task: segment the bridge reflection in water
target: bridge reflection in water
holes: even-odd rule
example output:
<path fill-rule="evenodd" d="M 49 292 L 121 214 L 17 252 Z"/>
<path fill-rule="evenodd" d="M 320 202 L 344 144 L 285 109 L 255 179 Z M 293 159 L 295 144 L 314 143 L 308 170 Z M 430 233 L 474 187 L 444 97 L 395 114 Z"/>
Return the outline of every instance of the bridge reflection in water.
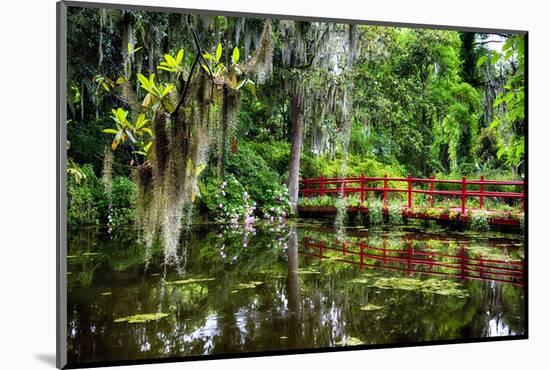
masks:
<path fill-rule="evenodd" d="M 456 253 L 446 253 L 432 249 L 429 245 L 418 245 L 410 239 L 406 239 L 398 248 L 389 245 L 386 239 L 382 240 L 381 246 L 370 245 L 362 240 L 357 241 L 329 242 L 308 237 L 304 237 L 301 244 L 303 248 L 301 255 L 324 259 L 329 259 L 359 266 L 360 270 L 366 269 L 399 271 L 406 275 L 417 274 L 442 276 L 464 280 L 473 280 L 494 281 L 523 286 L 525 279 L 525 265 L 523 260 L 511 260 L 504 255 L 500 258 L 491 258 L 485 257 L 481 254 L 470 251 L 467 245 L 460 244 Z"/>

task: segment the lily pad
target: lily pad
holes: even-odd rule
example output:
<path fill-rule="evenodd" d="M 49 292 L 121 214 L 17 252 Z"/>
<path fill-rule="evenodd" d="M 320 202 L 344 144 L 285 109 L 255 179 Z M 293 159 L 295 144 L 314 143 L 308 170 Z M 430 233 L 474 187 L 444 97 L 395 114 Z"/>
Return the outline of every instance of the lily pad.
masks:
<path fill-rule="evenodd" d="M 247 283 L 240 283 L 235 286 L 235 287 L 237 290 L 246 289 L 251 289 L 263 284 L 263 282 L 257 281 L 251 281 Z"/>
<path fill-rule="evenodd" d="M 361 307 L 360 309 L 363 311 L 370 311 L 379 310 L 385 307 L 373 304 L 368 304 L 366 305 Z"/>
<path fill-rule="evenodd" d="M 303 268 L 305 269 L 298 269 L 298 274 L 305 274 L 303 275 L 312 274 L 320 274 L 320 271 L 312 269 L 307 269 Z"/>
<path fill-rule="evenodd" d="M 167 285 L 183 285 L 187 284 L 203 282 L 216 280 L 214 279 L 216 278 L 190 278 L 188 279 L 173 281 L 166 282 Z"/>
<path fill-rule="evenodd" d="M 119 318 L 114 320 L 115 323 L 127 322 L 128 323 L 143 323 L 151 321 L 156 321 L 166 317 L 170 315 L 169 314 L 163 313 L 153 313 L 151 314 L 139 314 L 127 317 Z"/>
<path fill-rule="evenodd" d="M 370 287 L 375 287 L 381 289 L 391 289 L 411 291 L 416 291 L 428 294 L 435 294 L 447 296 L 454 296 L 464 298 L 468 296 L 468 293 L 462 289 L 459 283 L 450 280 L 428 279 L 424 280 L 400 277 L 378 277 L 368 278 L 367 277 L 355 279 L 350 281 L 350 283 L 365 284 Z"/>
<path fill-rule="evenodd" d="M 343 346 L 352 346 L 361 345 L 365 343 L 361 340 L 357 338 L 353 337 L 348 337 L 342 340 L 343 341 L 336 342 L 336 345 Z"/>

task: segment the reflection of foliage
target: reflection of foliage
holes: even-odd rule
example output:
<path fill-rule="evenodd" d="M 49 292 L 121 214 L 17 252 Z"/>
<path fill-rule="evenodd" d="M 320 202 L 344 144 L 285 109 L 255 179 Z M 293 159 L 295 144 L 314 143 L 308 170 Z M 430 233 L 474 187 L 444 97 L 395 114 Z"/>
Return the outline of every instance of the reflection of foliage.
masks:
<path fill-rule="evenodd" d="M 152 346 L 145 354 L 160 353 L 172 347 L 179 355 L 204 354 L 205 343 L 210 343 L 210 354 L 223 348 L 243 352 L 256 350 L 259 341 L 269 340 L 273 349 L 288 348 L 288 341 L 281 343 L 279 336 L 294 340 L 297 348 L 314 348 L 359 343 L 372 344 L 449 339 L 486 336 L 488 320 L 496 318 L 514 333 L 524 332 L 523 288 L 505 284 L 467 280 L 463 285 L 440 278 L 441 283 L 424 283 L 415 276 L 402 278 L 394 272 L 360 270 L 358 266 L 338 261 L 335 257 L 346 259 L 354 257 L 326 249 L 323 253 L 326 259 L 298 255 L 296 270 L 289 271 L 290 253 L 283 252 L 289 229 L 275 224 L 263 223 L 257 226 L 257 234 L 251 237 L 247 248 L 242 247 L 242 238 L 217 234 L 219 230 L 192 228 L 189 235 L 187 254 L 188 263 L 186 275 L 182 276 L 169 269 L 163 278 L 151 272 L 163 272 L 161 248 L 155 249 L 148 273 L 143 271 L 143 250 L 136 246 L 133 234 L 114 228 L 111 236 L 87 229 L 72 230 L 70 234 L 70 254 L 80 256 L 70 263 L 70 270 L 74 275 L 87 266 L 77 265 L 77 260 L 93 261 L 97 278 L 91 279 L 88 287 L 72 284 L 69 296 L 70 348 L 74 351 L 81 344 L 92 340 L 100 346 L 109 345 L 114 350 L 103 352 L 107 356 L 130 356 L 142 352 L 143 344 Z M 508 253 L 507 249 L 491 247 L 496 243 L 510 246 L 509 251 L 520 248 L 516 240 L 502 239 L 495 235 L 480 237 L 470 231 L 471 237 L 455 236 L 442 230 L 424 234 L 410 225 L 390 228 L 381 227 L 368 231 L 372 241 L 377 240 L 377 248 L 387 244 L 388 250 L 403 250 L 410 239 L 414 251 L 435 251 L 456 254 L 464 245 L 468 256 L 475 256 L 476 251 L 468 247 L 483 247 L 494 253 Z M 306 236 L 326 241 L 325 246 L 332 245 L 334 234 L 331 229 L 318 228 L 316 223 L 301 223 L 297 225 L 299 240 Z M 128 325 L 113 323 L 114 319 L 155 312 L 164 313 L 170 316 L 149 323 Z M 220 243 L 224 243 L 228 256 L 238 255 L 236 262 L 224 261 L 219 254 Z M 242 335 L 243 342 L 228 344 L 227 337 Z M 292 321 L 295 315 L 285 315 L 290 310 L 304 318 L 299 325 Z M 316 251 L 299 244 L 298 253 Z M 453 287 L 469 295 L 464 298 L 454 294 Z M 366 279 L 368 283 L 349 284 L 353 279 Z M 184 346 L 177 343 L 182 336 L 188 338 Z M 111 261 L 116 261 L 121 270 L 115 271 Z M 107 276 L 110 286 L 106 287 L 103 276 Z M 348 240 L 360 240 L 351 233 Z M 111 296 L 101 296 L 105 291 L 112 292 Z M 278 331 L 272 328 L 277 319 Z"/>

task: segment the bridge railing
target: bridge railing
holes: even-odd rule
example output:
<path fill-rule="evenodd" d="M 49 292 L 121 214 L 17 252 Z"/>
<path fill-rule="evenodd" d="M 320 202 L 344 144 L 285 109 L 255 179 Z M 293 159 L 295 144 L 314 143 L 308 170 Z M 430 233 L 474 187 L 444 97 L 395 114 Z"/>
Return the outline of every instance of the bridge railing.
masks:
<path fill-rule="evenodd" d="M 461 210 L 463 215 L 467 210 L 467 198 L 477 198 L 479 202 L 479 209 L 484 209 L 484 198 L 504 198 L 521 199 L 523 210 L 525 206 L 525 181 L 515 181 L 487 180 L 482 176 L 478 179 L 467 180 L 464 175 L 461 180 L 436 179 L 432 176 L 428 178 L 414 178 L 410 173 L 406 178 L 390 178 L 386 175 L 382 177 L 368 177 L 363 174 L 359 177 L 333 178 L 322 177 L 309 179 L 301 179 L 299 192 L 308 199 L 312 196 L 337 195 L 347 196 L 351 194 L 360 194 L 361 206 L 364 207 L 366 194 L 370 192 L 381 193 L 382 202 L 386 205 L 388 194 L 393 193 L 407 193 L 407 208 L 413 208 L 413 194 L 424 194 L 428 195 L 429 206 L 433 207 L 434 195 L 457 197 L 461 199 Z M 523 188 L 522 192 L 486 190 L 487 187 L 494 188 L 504 186 L 518 186 Z M 459 186 L 459 190 L 437 190 L 433 188 L 437 184 L 452 184 Z M 405 187 L 389 187 L 389 183 L 396 183 L 405 184 Z M 414 188 L 419 184 L 427 184 L 429 189 Z M 373 187 L 372 183 L 382 183 L 382 187 Z M 468 189 L 468 186 L 476 186 L 478 189 Z"/>

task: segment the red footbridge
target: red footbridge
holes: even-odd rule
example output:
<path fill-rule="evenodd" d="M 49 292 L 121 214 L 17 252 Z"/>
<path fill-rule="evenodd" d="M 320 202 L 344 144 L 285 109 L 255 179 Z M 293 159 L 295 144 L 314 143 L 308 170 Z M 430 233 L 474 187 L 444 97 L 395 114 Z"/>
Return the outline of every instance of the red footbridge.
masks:
<path fill-rule="evenodd" d="M 301 197 L 305 199 L 298 208 L 299 214 L 313 215 L 336 214 L 336 207 L 332 205 L 316 205 L 314 197 L 333 196 L 352 197 L 356 199 L 356 203 L 347 207 L 349 213 L 369 213 L 366 199 L 373 196 L 380 199 L 384 205 L 383 212 L 388 213 L 387 205 L 389 197 L 398 198 L 394 194 L 401 194 L 400 199 L 404 199 L 402 207 L 403 217 L 408 218 L 435 219 L 445 221 L 455 221 L 461 223 L 466 223 L 470 221 L 472 213 L 482 211 L 487 213 L 490 224 L 512 226 L 519 226 L 525 210 L 526 197 L 524 181 L 515 181 L 487 180 L 482 176 L 478 179 L 437 179 L 433 176 L 429 178 L 416 178 L 409 174 L 408 177 L 401 178 L 379 177 L 368 177 L 362 174 L 360 177 L 332 178 L 321 177 L 301 180 L 299 191 Z M 485 199 L 490 199 L 492 204 L 511 204 L 515 203 L 516 209 L 509 207 L 505 210 L 492 209 L 484 205 Z M 414 205 L 419 193 L 427 200 L 426 204 L 420 206 Z M 446 205 L 451 201 L 456 205 L 442 207 L 437 205 L 437 199 L 446 199 Z"/>

